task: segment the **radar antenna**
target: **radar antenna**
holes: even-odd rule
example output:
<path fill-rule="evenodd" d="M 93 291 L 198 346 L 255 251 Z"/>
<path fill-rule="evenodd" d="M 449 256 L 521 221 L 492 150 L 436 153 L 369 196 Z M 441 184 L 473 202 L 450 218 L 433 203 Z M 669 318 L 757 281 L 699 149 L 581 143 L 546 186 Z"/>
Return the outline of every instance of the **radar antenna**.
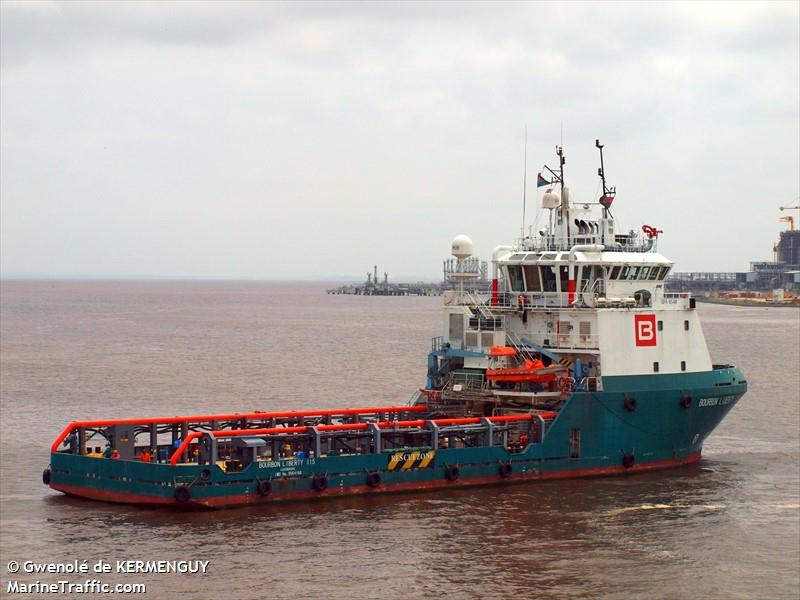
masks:
<path fill-rule="evenodd" d="M 560 200 L 561 198 L 558 214 L 560 220 L 566 227 L 566 236 L 568 240 L 570 236 L 570 228 L 568 212 L 568 201 L 565 196 L 564 171 L 565 158 L 562 146 L 556 146 L 556 154 L 559 160 L 558 173 L 545 164 L 544 167 L 551 175 L 551 184 L 559 184 L 561 191 Z"/>
<path fill-rule="evenodd" d="M 524 165 L 523 188 L 523 207 L 522 216 L 521 239 L 521 243 L 524 242 L 525 235 L 524 233 L 525 229 L 526 207 L 526 198 L 527 176 L 527 144 L 528 140 L 527 135 L 527 125 L 525 125 L 524 154 Z"/>

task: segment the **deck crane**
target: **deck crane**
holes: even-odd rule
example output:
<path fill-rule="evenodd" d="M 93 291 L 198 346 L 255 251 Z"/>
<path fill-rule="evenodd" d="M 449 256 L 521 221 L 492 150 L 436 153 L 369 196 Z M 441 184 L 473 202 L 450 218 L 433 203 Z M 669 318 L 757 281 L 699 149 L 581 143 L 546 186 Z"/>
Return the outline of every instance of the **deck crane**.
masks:
<path fill-rule="evenodd" d="M 781 211 L 788 210 L 800 210 L 800 199 L 799 197 L 796 203 L 792 205 L 778 207 Z"/>

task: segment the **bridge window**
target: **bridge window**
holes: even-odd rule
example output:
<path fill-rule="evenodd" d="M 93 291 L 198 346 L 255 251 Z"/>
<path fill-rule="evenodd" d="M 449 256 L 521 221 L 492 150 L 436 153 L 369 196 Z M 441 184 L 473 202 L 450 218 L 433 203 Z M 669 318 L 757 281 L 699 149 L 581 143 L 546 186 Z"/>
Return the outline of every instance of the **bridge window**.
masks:
<path fill-rule="evenodd" d="M 524 271 L 527 291 L 538 292 L 542 291 L 542 287 L 539 272 L 539 268 L 536 266 L 525 266 Z"/>
<path fill-rule="evenodd" d="M 560 280 L 561 292 L 563 293 L 567 292 L 568 281 L 569 277 L 569 267 L 565 266 L 559 266 L 560 274 Z"/>
<path fill-rule="evenodd" d="M 556 286 L 556 274 L 554 266 L 541 266 L 541 276 L 542 290 L 545 292 L 553 292 L 557 291 Z"/>
<path fill-rule="evenodd" d="M 524 288 L 522 272 L 522 267 L 518 266 L 508 266 L 507 269 L 509 277 L 509 283 L 512 291 L 519 292 L 524 291 Z"/>
<path fill-rule="evenodd" d="M 613 280 L 618 278 L 620 271 L 621 266 L 614 266 L 611 271 L 610 277 L 608 278 Z"/>
<path fill-rule="evenodd" d="M 670 267 L 666 266 L 668 267 L 662 267 L 661 270 L 659 277 L 662 280 L 666 278 L 670 270 Z"/>
<path fill-rule="evenodd" d="M 598 285 L 602 285 L 605 272 L 603 267 L 598 265 L 594 265 L 596 266 L 592 266 L 592 272 L 591 276 L 592 282 L 592 286 Z M 600 280 L 599 284 L 595 283 Z"/>
<path fill-rule="evenodd" d="M 585 266 L 581 267 L 580 288 L 582 292 L 591 292 L 596 290 L 597 280 L 602 279 L 603 275 L 602 267 L 595 265 L 590 266 Z"/>
<path fill-rule="evenodd" d="M 640 280 L 644 280 L 648 279 L 650 268 L 649 266 L 643 266 L 640 271 L 639 274 L 638 279 Z"/>
<path fill-rule="evenodd" d="M 640 269 L 640 267 L 636 266 L 638 267 L 630 267 L 630 269 L 628 273 L 627 280 L 635 280 L 639 277 L 638 276 Z"/>
<path fill-rule="evenodd" d="M 650 271 L 648 279 L 652 281 L 658 279 L 659 274 L 661 269 L 657 266 L 653 266 Z"/>

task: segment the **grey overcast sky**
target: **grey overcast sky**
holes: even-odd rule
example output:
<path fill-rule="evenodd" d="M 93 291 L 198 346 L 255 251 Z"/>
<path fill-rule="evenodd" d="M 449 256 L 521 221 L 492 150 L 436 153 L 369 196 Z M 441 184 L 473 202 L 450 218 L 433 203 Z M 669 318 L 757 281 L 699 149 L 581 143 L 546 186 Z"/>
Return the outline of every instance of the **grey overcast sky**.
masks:
<path fill-rule="evenodd" d="M 394 279 L 438 275 L 454 234 L 470 234 L 480 257 L 518 236 L 521 218 L 524 126 L 528 124 L 528 182 L 552 156 L 563 127 L 567 180 L 574 200 L 596 200 L 598 190 L 596 136 L 606 144 L 606 174 L 618 191 L 616 211 L 624 230 L 650 223 L 665 231 L 660 248 L 682 270 L 746 270 L 750 260 L 769 260 L 780 229 L 778 206 L 796 202 L 800 191 L 800 2 L 673 3 L 419 3 L 3 2 L 1 6 L 0 189 L 0 271 L 5 275 L 165 276 L 305 279 L 364 274 L 375 262 Z M 536 216 L 537 190 L 528 186 L 529 216 Z"/>

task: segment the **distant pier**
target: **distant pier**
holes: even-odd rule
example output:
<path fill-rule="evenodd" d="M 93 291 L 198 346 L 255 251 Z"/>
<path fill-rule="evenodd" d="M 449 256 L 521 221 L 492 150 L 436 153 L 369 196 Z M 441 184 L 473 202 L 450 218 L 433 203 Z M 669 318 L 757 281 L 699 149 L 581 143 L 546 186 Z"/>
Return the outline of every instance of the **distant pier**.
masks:
<path fill-rule="evenodd" d="M 361 283 L 341 286 L 337 288 L 327 290 L 327 294 L 336 295 L 344 294 L 349 295 L 382 296 L 441 296 L 445 290 L 452 289 L 452 284 L 434 283 L 417 283 L 381 284 L 376 285 Z"/>
<path fill-rule="evenodd" d="M 453 271 L 449 261 L 445 261 L 444 274 L 444 281 L 436 283 L 417 282 L 413 283 L 389 283 L 388 278 L 388 273 L 384 273 L 383 281 L 379 281 L 378 276 L 377 265 L 373 267 L 373 272 L 367 272 L 366 282 L 355 284 L 349 284 L 327 290 L 327 294 L 332 295 L 396 296 L 441 296 L 445 291 L 454 289 L 459 285 L 448 276 Z M 487 292 L 489 288 L 489 282 L 485 280 L 486 268 L 484 263 L 481 273 L 483 277 L 477 280 L 469 281 L 464 283 L 464 289 L 475 292 Z M 482 267 L 479 263 L 478 268 Z"/>

